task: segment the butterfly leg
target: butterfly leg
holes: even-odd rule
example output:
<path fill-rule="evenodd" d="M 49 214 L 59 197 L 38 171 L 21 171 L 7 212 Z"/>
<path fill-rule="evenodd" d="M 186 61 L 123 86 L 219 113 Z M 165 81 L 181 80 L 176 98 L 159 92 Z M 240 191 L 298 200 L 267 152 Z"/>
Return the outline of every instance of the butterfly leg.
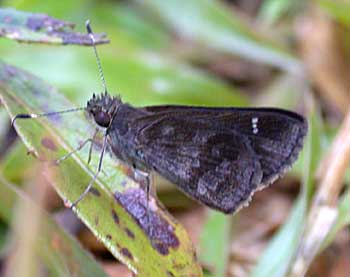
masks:
<path fill-rule="evenodd" d="M 98 129 L 97 128 L 92 138 L 89 138 L 83 141 L 78 147 L 74 149 L 70 152 L 60 158 L 56 160 L 54 160 L 54 163 L 58 165 L 59 164 L 63 161 L 70 157 L 73 154 L 81 150 L 82 149 L 90 142 L 89 154 L 87 163 L 89 164 L 91 159 L 92 149 L 93 145 L 95 142 L 98 131 Z"/>
<path fill-rule="evenodd" d="M 91 188 L 98 176 L 102 168 L 102 163 L 104 155 L 105 150 L 107 145 L 107 133 L 104 137 L 104 139 L 102 149 L 100 156 L 98 168 L 92 179 L 90 181 L 88 185 L 84 191 L 79 197 L 78 199 L 74 201 L 70 207 L 72 208 L 78 204 L 87 194 Z"/>
<path fill-rule="evenodd" d="M 75 153 L 79 151 L 84 148 L 87 144 L 87 143 L 91 142 L 91 146 L 94 142 L 92 138 L 90 138 L 85 140 L 78 146 L 78 147 L 74 149 L 70 152 L 63 156 L 58 159 L 54 160 L 53 162 L 58 165 L 59 164 L 63 161 L 70 157 L 71 156 Z"/>
<path fill-rule="evenodd" d="M 89 166 L 91 159 L 92 153 L 93 143 L 95 142 L 97 134 L 98 134 L 99 130 L 97 129 L 96 128 L 94 135 L 93 135 L 89 150 L 89 154 L 87 163 Z"/>

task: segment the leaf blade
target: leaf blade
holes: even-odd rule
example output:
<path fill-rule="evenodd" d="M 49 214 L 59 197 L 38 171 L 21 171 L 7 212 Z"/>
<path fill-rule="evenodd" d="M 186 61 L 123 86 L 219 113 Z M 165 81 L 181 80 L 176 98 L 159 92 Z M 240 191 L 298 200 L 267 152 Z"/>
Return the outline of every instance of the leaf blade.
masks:
<path fill-rule="evenodd" d="M 163 275 L 168 271 L 174 274 L 193 274 L 197 276 L 201 276 L 201 269 L 196 260 L 192 244 L 185 230 L 154 200 L 153 211 L 152 215 L 155 222 L 167 230 L 166 234 L 176 237 L 179 243 L 163 240 L 155 241 L 158 237 L 151 236 L 144 221 L 144 215 L 140 215 L 122 202 L 121 197 L 131 197 L 135 204 L 132 208 L 138 207 L 145 208 L 145 193 L 132 179 L 128 177 L 124 168 L 109 156 L 104 162 L 104 169 L 108 174 L 99 177 L 94 187 L 94 193 L 89 193 L 78 205 L 75 210 L 78 216 L 106 246 L 114 256 L 123 262 L 133 271 L 141 275 L 158 274 Z M 75 114 L 74 116 L 68 117 L 61 116 L 38 121 L 32 120 L 16 122 L 16 129 L 29 150 L 42 159 L 49 160 L 57 159 L 78 145 L 94 128 L 81 115 Z M 28 73 L 22 71 L 15 67 L 0 63 L 0 85 L 1 97 L 11 116 L 20 113 L 46 112 L 73 106 L 52 87 Z M 51 179 L 55 188 L 62 198 L 71 202 L 75 201 L 86 187 L 93 172 L 86 162 L 88 153 L 87 149 L 63 162 L 55 168 L 56 175 Z M 92 167 L 97 164 L 98 155 L 93 155 Z"/>

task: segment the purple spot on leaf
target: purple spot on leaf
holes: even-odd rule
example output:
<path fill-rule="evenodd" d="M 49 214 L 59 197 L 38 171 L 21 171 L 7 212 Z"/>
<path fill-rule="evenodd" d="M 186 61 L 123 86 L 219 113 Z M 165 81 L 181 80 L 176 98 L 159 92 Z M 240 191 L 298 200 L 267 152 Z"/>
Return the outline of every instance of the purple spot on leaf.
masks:
<path fill-rule="evenodd" d="M 98 197 L 101 195 L 100 191 L 97 189 L 93 187 L 91 187 L 89 191 L 89 192 Z"/>
<path fill-rule="evenodd" d="M 115 198 L 134 219 L 147 235 L 149 238 L 153 247 L 162 255 L 167 255 L 169 252 L 169 248 L 177 248 L 179 245 L 179 240 L 175 234 L 174 229 L 160 214 L 148 209 L 147 213 L 147 198 L 146 194 L 142 189 L 132 188 L 123 193 L 115 192 Z"/>
<path fill-rule="evenodd" d="M 121 254 L 127 257 L 131 260 L 133 260 L 133 257 L 129 250 L 126 248 L 121 248 L 120 253 L 121 251 Z"/>
<path fill-rule="evenodd" d="M 115 211 L 113 209 L 112 211 L 112 216 L 114 220 L 115 223 L 119 224 L 119 217 Z"/>
<path fill-rule="evenodd" d="M 126 233 L 128 236 L 129 237 L 133 239 L 135 238 L 135 236 L 133 232 L 131 230 L 127 228 L 124 229 Z"/>
<path fill-rule="evenodd" d="M 156 242 L 154 243 L 153 244 L 154 248 L 157 249 L 158 252 L 163 255 L 167 255 L 169 252 L 168 247 L 164 244 L 160 242 Z"/>

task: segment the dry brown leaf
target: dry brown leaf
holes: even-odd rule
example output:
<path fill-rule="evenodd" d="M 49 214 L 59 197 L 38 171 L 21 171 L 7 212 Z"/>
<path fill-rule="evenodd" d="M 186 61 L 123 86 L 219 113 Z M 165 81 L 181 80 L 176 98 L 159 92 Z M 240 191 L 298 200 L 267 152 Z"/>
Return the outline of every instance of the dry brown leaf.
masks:
<path fill-rule="evenodd" d="M 348 30 L 344 30 L 342 26 L 333 21 L 329 16 L 318 10 L 314 9 L 308 14 L 299 20 L 297 26 L 297 32 L 300 52 L 309 74 L 310 79 L 320 91 L 321 95 L 328 105 L 336 107 L 339 112 L 345 115 L 350 105 L 350 67 L 349 52 L 346 48 L 345 44 L 348 37 Z"/>

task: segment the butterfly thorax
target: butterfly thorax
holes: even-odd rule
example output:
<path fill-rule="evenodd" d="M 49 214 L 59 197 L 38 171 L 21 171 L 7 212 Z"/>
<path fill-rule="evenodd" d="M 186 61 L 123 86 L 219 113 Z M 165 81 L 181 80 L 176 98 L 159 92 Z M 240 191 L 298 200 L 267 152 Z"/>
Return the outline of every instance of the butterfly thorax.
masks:
<path fill-rule="evenodd" d="M 88 115 L 92 116 L 97 125 L 101 127 L 107 128 L 110 126 L 118 108 L 122 103 L 120 98 L 118 97 L 111 96 L 107 93 L 103 93 L 103 94 L 96 96 L 94 93 L 93 96 L 87 103 L 87 108 L 86 108 Z"/>

